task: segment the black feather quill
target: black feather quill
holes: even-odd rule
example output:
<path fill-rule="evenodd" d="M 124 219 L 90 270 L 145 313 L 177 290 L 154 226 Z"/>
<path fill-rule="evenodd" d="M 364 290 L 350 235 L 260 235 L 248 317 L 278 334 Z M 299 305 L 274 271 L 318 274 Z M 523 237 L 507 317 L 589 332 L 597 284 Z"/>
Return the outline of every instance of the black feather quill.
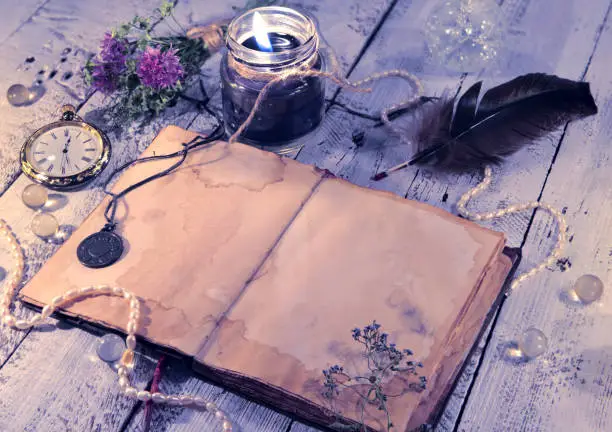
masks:
<path fill-rule="evenodd" d="M 417 152 L 411 160 L 374 176 L 373 180 L 380 180 L 391 172 L 410 165 L 433 165 L 461 171 L 498 163 L 530 142 L 547 134 L 570 121 L 596 114 L 597 108 L 588 83 L 574 81 L 540 73 L 534 73 L 521 76 L 487 91 L 479 102 L 482 82 L 476 83 L 461 96 L 455 105 L 456 98 L 443 97 L 423 108 L 420 124 L 416 129 Z"/>
<path fill-rule="evenodd" d="M 545 135 L 570 121 L 596 114 L 597 108 L 588 83 L 569 80 L 546 74 L 535 73 L 519 77 L 487 91 L 478 103 L 482 82 L 475 83 L 458 101 L 453 116 L 454 99 L 441 99 L 431 110 L 430 116 L 425 115 L 420 129 L 418 152 L 408 164 L 430 164 L 457 169 L 468 169 L 492 163 L 498 163 L 530 142 Z M 437 122 L 437 128 L 432 127 Z"/>

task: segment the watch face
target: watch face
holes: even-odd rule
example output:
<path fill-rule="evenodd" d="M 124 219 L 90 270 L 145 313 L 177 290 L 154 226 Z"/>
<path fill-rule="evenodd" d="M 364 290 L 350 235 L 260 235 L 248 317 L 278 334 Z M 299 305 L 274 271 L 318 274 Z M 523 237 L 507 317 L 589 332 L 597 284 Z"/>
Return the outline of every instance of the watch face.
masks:
<path fill-rule="evenodd" d="M 99 134 L 77 125 L 67 125 L 54 128 L 44 132 L 33 140 L 26 153 L 26 157 L 34 169 L 51 177 L 61 177 L 72 176 L 83 172 L 91 168 L 100 160 L 103 150 L 103 143 Z"/>
<path fill-rule="evenodd" d="M 110 157 L 110 144 L 107 139 L 98 129 L 82 121 L 59 121 L 43 127 L 34 133 L 26 142 L 22 150 L 22 169 L 30 178 L 51 188 L 66 189 L 78 187 L 97 176 L 107 165 Z"/>

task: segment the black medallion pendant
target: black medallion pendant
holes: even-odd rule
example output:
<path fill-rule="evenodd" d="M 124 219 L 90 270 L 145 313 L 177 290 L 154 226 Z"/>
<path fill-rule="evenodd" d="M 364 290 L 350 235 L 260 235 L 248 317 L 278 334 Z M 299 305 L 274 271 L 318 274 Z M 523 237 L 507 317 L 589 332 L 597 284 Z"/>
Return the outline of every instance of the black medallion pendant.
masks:
<path fill-rule="evenodd" d="M 122 238 L 118 235 L 113 233 L 111 229 L 106 228 L 85 238 L 79 245 L 77 249 L 77 255 L 80 262 L 87 267 L 92 268 L 102 268 L 110 266 L 120 258 L 124 250 Z"/>

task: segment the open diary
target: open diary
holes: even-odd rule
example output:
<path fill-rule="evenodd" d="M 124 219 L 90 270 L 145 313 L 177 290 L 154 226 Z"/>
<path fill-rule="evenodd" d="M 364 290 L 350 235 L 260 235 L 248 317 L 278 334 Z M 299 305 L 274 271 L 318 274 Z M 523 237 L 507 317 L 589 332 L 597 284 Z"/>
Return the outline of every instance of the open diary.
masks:
<path fill-rule="evenodd" d="M 510 271 L 512 260 L 504 254 L 504 236 L 436 208 L 387 193 L 359 187 L 319 169 L 240 144 L 218 142 L 190 152 L 186 161 L 173 173 L 132 191 L 118 206 L 119 231 L 126 243 L 125 255 L 112 266 L 100 269 L 85 268 L 76 257 L 78 243 L 105 225 L 103 213 L 108 201 L 102 202 L 20 293 L 23 301 L 35 305 L 45 304 L 66 290 L 94 284 L 111 284 L 126 288 L 143 299 L 140 337 L 192 358 L 197 371 L 249 397 L 318 424 L 328 425 L 335 420 L 323 396 L 323 369 L 337 363 L 354 372 L 363 371 L 365 360 L 350 331 L 377 320 L 399 348 L 410 348 L 425 367 L 419 372 L 429 378 L 426 391 L 406 391 L 406 381 L 392 377 L 387 385 L 390 393 L 402 395 L 389 400 L 389 410 L 397 431 L 410 430 L 432 420 L 447 395 Z M 127 306 L 120 298 L 101 296 L 72 305 L 63 313 L 122 331 L 127 323 Z M 172 153 L 195 135 L 176 127 L 168 127 L 160 133 L 143 155 Z M 113 189 L 120 190 L 175 163 L 172 159 L 135 165 L 124 172 Z M 339 405 L 344 421 L 362 421 L 358 397 L 344 396 Z M 368 408 L 364 420 L 373 430 L 383 430 L 387 419 L 382 411 Z"/>

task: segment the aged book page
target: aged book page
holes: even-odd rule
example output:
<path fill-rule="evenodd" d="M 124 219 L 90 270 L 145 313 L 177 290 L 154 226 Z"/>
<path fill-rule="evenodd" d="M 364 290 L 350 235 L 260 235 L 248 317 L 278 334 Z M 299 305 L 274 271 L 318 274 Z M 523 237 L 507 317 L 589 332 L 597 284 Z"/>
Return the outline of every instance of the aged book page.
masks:
<path fill-rule="evenodd" d="M 153 342 L 192 356 L 197 352 L 221 315 L 238 296 L 322 176 L 317 169 L 242 145 L 229 146 L 224 142 L 191 152 L 183 165 L 171 175 L 156 180 L 129 193 L 118 209 L 119 221 L 118 231 L 126 243 L 126 251 L 121 259 L 112 266 L 101 269 L 88 269 L 77 260 L 76 249 L 81 240 L 105 226 L 104 213 L 108 200 L 104 200 L 35 276 L 20 292 L 24 301 L 35 304 L 46 304 L 54 297 L 70 289 L 99 284 L 110 284 L 126 288 L 143 299 L 140 334 Z M 127 326 L 128 307 L 120 298 L 104 296 L 90 299 L 70 306 L 66 313 L 122 330 Z M 181 149 L 181 143 L 189 141 L 195 134 L 176 127 L 169 127 L 162 131 L 142 156 L 168 154 Z M 112 189 L 116 192 L 173 164 L 176 158 L 143 163 L 127 169 Z"/>
<path fill-rule="evenodd" d="M 377 320 L 399 348 L 411 348 L 426 367 L 421 371 L 429 378 L 432 394 L 409 391 L 388 403 L 398 431 L 414 427 L 423 422 L 443 395 L 435 393 L 437 389 L 448 389 L 448 384 L 476 337 L 475 333 L 482 323 L 509 270 L 509 259 L 499 259 L 504 243 L 503 235 L 480 227 L 433 207 L 385 193 L 367 190 L 338 179 L 324 179 L 287 231 L 240 299 L 233 306 L 213 336 L 196 357 L 205 367 L 218 368 L 251 377 L 317 404 L 324 406 L 321 370 L 335 364 L 340 364 L 353 373 L 365 373 L 365 364 L 350 331 Z M 357 398 L 349 391 L 340 405 L 345 416 L 355 420 L 362 418 Z M 365 419 L 375 429 L 383 430 L 385 414 L 369 407 Z M 400 394 L 407 389 L 407 383 L 395 378 L 389 385 L 389 394 Z"/>

